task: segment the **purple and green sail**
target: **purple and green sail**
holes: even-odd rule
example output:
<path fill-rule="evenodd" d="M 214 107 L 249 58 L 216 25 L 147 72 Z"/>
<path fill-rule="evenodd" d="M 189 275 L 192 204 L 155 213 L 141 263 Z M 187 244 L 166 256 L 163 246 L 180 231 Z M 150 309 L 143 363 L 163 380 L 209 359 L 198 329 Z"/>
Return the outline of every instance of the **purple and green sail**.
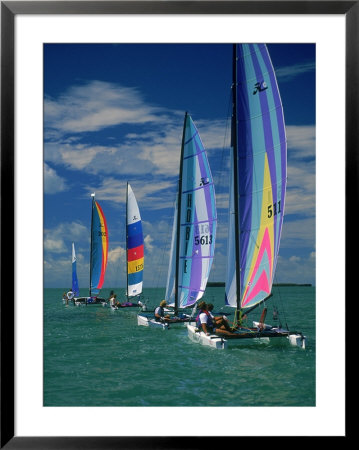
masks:
<path fill-rule="evenodd" d="M 206 152 L 201 140 L 197 129 L 190 116 L 186 113 L 184 123 L 179 190 L 175 211 L 172 238 L 171 253 L 166 292 L 166 298 L 167 302 L 180 308 L 191 306 L 203 296 L 211 269 L 214 255 L 217 216 L 216 215 L 215 193 L 212 176 Z M 178 290 L 177 305 L 175 305 L 175 299 L 176 285 Z"/>
<path fill-rule="evenodd" d="M 235 46 L 234 77 L 233 81 L 236 85 L 234 103 L 234 119 L 232 123 L 232 156 L 237 169 L 236 178 L 232 167 L 232 174 L 230 186 L 230 209 L 226 293 L 226 303 L 232 307 L 248 308 L 258 303 L 270 294 L 276 266 L 283 220 L 287 171 L 287 150 L 283 110 L 275 74 L 266 44 L 239 44 Z M 237 261 L 236 255 L 239 255 L 239 266 Z M 238 288 L 237 283 L 238 277 L 240 282 Z M 240 270 L 236 276 L 236 268 Z"/>

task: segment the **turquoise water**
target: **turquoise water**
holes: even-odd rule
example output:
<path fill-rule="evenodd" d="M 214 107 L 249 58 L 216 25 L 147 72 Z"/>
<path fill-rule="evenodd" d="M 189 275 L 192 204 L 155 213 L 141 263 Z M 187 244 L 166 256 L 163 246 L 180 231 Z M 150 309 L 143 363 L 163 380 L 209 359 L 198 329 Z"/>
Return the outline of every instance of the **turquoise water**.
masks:
<path fill-rule="evenodd" d="M 289 345 L 285 339 L 275 339 L 268 343 L 256 344 L 250 340 L 239 347 L 222 350 L 211 349 L 191 342 L 185 327 L 162 330 L 137 326 L 136 309 L 115 311 L 99 306 L 77 307 L 63 305 L 61 297 L 65 289 L 44 289 L 44 406 L 290 406 L 315 406 L 315 287 L 274 287 L 274 297 L 268 303 L 267 323 L 276 324 L 272 319 L 273 304 L 286 313 L 280 317 L 284 326 L 286 322 L 292 330 L 302 331 L 307 337 L 307 346 L 305 350 Z M 216 312 L 222 307 L 224 292 L 221 287 L 209 287 L 206 292 L 205 301 L 214 303 Z M 143 293 L 149 309 L 154 308 L 164 296 L 164 289 L 148 289 Z M 101 295 L 107 299 L 110 290 L 103 289 Z M 259 318 L 261 310 L 252 314 L 255 321 Z M 118 289 L 118 294 L 123 294 L 123 289 Z M 82 290 L 81 295 L 86 295 L 86 290 Z M 223 311 L 231 311 L 228 307 Z"/>

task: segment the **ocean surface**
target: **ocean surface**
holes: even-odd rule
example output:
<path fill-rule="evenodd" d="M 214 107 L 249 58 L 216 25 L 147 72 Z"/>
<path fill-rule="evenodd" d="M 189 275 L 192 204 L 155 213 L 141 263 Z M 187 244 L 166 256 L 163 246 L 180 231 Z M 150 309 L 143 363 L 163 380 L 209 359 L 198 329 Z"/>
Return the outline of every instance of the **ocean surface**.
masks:
<path fill-rule="evenodd" d="M 172 327 L 168 330 L 156 329 L 137 325 L 137 308 L 130 308 L 114 311 L 107 307 L 63 305 L 62 294 L 67 289 L 44 289 L 44 406 L 197 406 L 315 406 L 315 355 L 316 351 L 315 322 L 315 288 L 307 286 L 275 286 L 273 290 L 274 296 L 267 303 L 268 311 L 266 323 L 279 324 L 273 317 L 273 306 L 279 310 L 282 326 L 288 325 L 290 330 L 301 331 L 307 338 L 306 349 L 290 346 L 286 339 L 274 339 L 268 343 L 256 343 L 249 339 L 235 348 L 218 350 L 193 343 L 188 337 L 186 327 Z M 231 313 L 228 318 L 233 319 L 233 310 L 223 306 L 224 287 L 208 287 L 204 300 L 215 305 L 214 312 Z M 143 297 L 150 311 L 164 298 L 164 289 L 145 289 Z M 258 320 L 262 311 L 261 307 L 250 315 L 252 320 Z M 124 288 L 115 290 L 120 301 L 124 301 Z M 110 289 L 102 289 L 101 297 L 108 298 Z M 86 289 L 79 294 L 87 295 Z"/>

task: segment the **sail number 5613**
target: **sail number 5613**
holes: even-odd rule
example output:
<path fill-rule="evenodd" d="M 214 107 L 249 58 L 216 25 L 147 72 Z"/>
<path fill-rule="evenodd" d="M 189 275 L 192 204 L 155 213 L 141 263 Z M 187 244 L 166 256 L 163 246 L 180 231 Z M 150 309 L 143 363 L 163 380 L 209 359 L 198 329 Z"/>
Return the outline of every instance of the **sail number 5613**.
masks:
<path fill-rule="evenodd" d="M 207 245 L 212 244 L 212 235 L 204 235 L 200 236 L 195 236 L 195 245 Z"/>
<path fill-rule="evenodd" d="M 272 205 L 272 204 L 268 206 L 268 218 L 271 218 L 274 214 L 274 216 L 280 213 L 281 213 L 281 201 L 278 201 Z"/>

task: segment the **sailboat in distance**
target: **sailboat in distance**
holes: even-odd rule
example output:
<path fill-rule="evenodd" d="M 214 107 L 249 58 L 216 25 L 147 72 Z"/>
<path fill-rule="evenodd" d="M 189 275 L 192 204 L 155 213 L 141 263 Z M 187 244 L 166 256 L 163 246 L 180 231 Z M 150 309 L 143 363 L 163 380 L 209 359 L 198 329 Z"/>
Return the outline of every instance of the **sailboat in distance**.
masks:
<path fill-rule="evenodd" d="M 76 261 L 75 245 L 73 241 L 72 243 L 72 291 L 75 297 L 78 296 L 79 296 L 79 287 L 77 274 Z"/>
<path fill-rule="evenodd" d="M 127 303 L 129 299 L 138 297 L 142 293 L 143 287 L 144 254 L 144 243 L 141 218 L 138 205 L 132 189 L 129 183 L 127 183 L 126 222 L 126 246 L 127 268 L 127 290 L 126 288 Z"/>
<path fill-rule="evenodd" d="M 79 296 L 79 289 L 77 273 L 76 264 L 76 260 L 75 245 L 73 241 L 72 243 L 72 281 L 71 290 L 68 292 L 63 294 L 63 304 L 69 305 L 68 304 L 70 300 L 71 302 L 74 298 Z"/>
<path fill-rule="evenodd" d="M 90 272 L 89 293 L 89 297 L 75 297 L 74 301 L 77 306 L 83 304 L 88 305 L 101 305 L 105 304 L 106 300 L 99 297 L 99 294 L 104 282 L 108 257 L 108 231 L 106 219 L 102 209 L 98 202 L 95 199 L 95 193 L 91 194 L 92 199 L 91 220 L 91 232 L 90 255 Z"/>
<path fill-rule="evenodd" d="M 229 226 L 227 260 L 227 272 L 225 286 L 225 304 L 236 309 L 235 321 L 236 333 L 230 336 L 207 335 L 193 324 L 188 326 L 189 337 L 194 341 L 217 348 L 225 348 L 228 342 L 232 343 L 245 342 L 252 338 L 270 338 L 279 337 L 286 338 L 294 345 L 305 348 L 305 337 L 299 332 L 292 332 L 281 327 L 274 327 L 264 324 L 266 309 L 264 309 L 259 322 L 254 322 L 253 327 L 244 326 L 241 318 L 270 298 L 278 255 L 284 212 L 287 174 L 287 149 L 283 109 L 275 74 L 266 44 L 234 44 L 233 49 L 232 120 L 231 167 L 229 213 Z"/>
<path fill-rule="evenodd" d="M 145 309 L 145 305 L 141 302 L 140 297 L 143 291 L 144 250 L 144 243 L 142 226 L 142 222 L 138 205 L 136 198 L 130 184 L 127 182 L 126 197 L 126 302 L 111 306 L 114 309 L 133 307 L 140 307 L 141 309 Z"/>
<path fill-rule="evenodd" d="M 173 307 L 173 314 L 170 320 L 169 324 L 182 323 L 190 320 L 190 315 L 179 311 L 183 309 L 193 307 L 204 294 L 213 261 L 216 232 L 217 215 L 216 210 L 214 185 L 207 155 L 196 127 L 190 115 L 185 113 L 181 150 L 177 200 L 175 208 L 170 256 L 165 299 L 167 305 Z M 157 321 L 153 316 L 138 314 L 138 325 L 152 326 L 166 328 L 169 322 Z"/>

